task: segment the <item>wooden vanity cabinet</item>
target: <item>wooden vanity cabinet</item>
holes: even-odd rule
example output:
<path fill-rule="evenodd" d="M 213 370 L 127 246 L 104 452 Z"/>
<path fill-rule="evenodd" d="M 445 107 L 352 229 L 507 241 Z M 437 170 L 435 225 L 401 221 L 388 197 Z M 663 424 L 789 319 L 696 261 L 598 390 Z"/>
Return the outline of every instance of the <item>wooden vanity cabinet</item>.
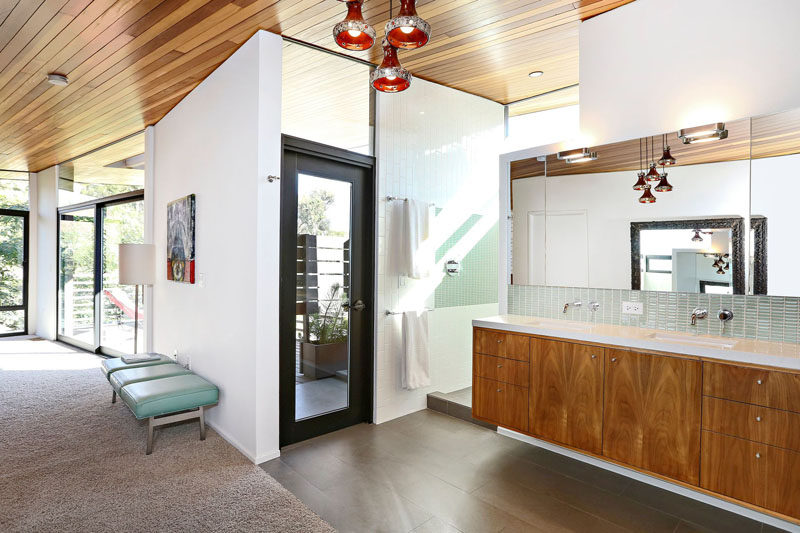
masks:
<path fill-rule="evenodd" d="M 676 357 L 646 354 L 616 349 L 607 349 L 605 360 L 605 391 L 603 455 L 620 462 L 698 486 L 700 478 L 700 452 L 702 369 L 700 361 Z"/>
<path fill-rule="evenodd" d="M 531 385 L 530 426 L 534 435 L 600 455 L 602 451 L 604 348 L 535 338 L 531 342 Z"/>

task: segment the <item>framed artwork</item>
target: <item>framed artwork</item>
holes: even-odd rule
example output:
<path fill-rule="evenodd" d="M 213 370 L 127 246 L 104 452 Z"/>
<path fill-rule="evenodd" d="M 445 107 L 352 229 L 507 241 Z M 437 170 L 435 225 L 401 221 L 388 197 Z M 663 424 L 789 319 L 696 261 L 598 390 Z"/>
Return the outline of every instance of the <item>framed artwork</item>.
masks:
<path fill-rule="evenodd" d="M 172 281 L 195 284 L 195 195 L 191 194 L 168 203 L 167 210 L 167 279 Z"/>

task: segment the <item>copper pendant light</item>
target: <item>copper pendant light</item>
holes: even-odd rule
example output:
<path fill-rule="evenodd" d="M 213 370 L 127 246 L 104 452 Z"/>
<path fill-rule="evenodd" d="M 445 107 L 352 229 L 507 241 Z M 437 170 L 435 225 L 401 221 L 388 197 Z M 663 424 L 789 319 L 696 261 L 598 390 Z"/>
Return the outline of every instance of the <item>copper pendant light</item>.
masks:
<path fill-rule="evenodd" d="M 415 49 L 423 47 L 430 40 L 431 32 L 431 28 L 430 24 L 417 15 L 415 4 L 417 0 L 401 0 L 401 6 L 397 16 L 391 18 L 387 24 L 385 30 L 386 38 L 393 47 L 404 49 Z"/>
<path fill-rule="evenodd" d="M 652 156 L 653 144 L 652 139 L 650 145 L 651 158 L 651 162 L 649 166 L 649 170 L 645 176 L 647 181 L 652 182 L 660 181 L 661 177 L 658 171 L 657 171 L 655 162 L 652 162 Z M 646 147 L 647 145 L 647 139 L 646 141 Z M 647 156 L 647 149 L 646 154 Z"/>
<path fill-rule="evenodd" d="M 346 2 L 348 10 L 346 18 L 334 26 L 333 31 L 333 35 L 336 42 L 339 46 L 347 50 L 360 51 L 366 50 L 372 47 L 376 39 L 376 31 L 364 19 L 362 13 L 362 8 L 363 0 L 351 0 Z"/>
<path fill-rule="evenodd" d="M 673 186 L 667 181 L 667 172 L 662 172 L 660 182 L 653 189 L 658 192 L 670 192 L 673 190 Z"/>
<path fill-rule="evenodd" d="M 639 160 L 640 166 L 640 170 L 637 175 L 638 181 L 633 185 L 633 190 L 639 191 L 644 190 L 647 184 L 645 180 L 645 174 L 642 168 L 642 141 L 640 138 L 640 155 Z"/>
<path fill-rule="evenodd" d="M 370 78 L 370 82 L 373 88 L 379 91 L 389 93 L 394 93 L 403 91 L 409 88 L 412 80 L 412 76 L 410 72 L 402 67 L 397 56 L 397 49 L 389 43 L 387 39 L 383 39 L 383 45 L 384 57 L 380 66 L 371 73 Z"/>
<path fill-rule="evenodd" d="M 670 166 L 676 164 L 676 159 L 672 156 L 670 152 L 670 147 L 666 143 L 666 135 L 664 135 L 662 143 L 663 149 L 663 153 L 661 158 L 658 162 L 659 165 L 664 166 Z"/>
<path fill-rule="evenodd" d="M 639 203 L 648 204 L 656 202 L 656 197 L 652 194 L 651 189 L 651 185 L 647 184 L 644 189 L 644 193 L 639 199 Z"/>

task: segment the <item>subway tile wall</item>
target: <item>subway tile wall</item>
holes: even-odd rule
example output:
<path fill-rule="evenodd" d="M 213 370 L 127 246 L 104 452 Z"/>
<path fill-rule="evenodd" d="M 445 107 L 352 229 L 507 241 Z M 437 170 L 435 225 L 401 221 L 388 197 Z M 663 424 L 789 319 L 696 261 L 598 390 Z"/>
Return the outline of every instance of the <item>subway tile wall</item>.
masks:
<path fill-rule="evenodd" d="M 705 294 L 538 286 L 508 285 L 508 313 L 531 316 L 618 325 L 626 325 L 671 331 L 718 335 L 771 341 L 796 343 L 800 342 L 800 298 L 766 296 L 718 295 Z M 624 301 L 643 302 L 645 312 L 641 315 L 622 314 L 621 308 Z M 690 326 L 691 313 L 697 307 L 709 309 L 708 319 L 697 321 L 697 326 Z M 724 324 L 717 318 L 717 311 L 723 307 L 734 312 L 734 319 Z M 584 302 L 580 309 L 568 309 L 567 314 L 563 313 L 564 303 L 576 301 Z M 587 304 L 592 300 L 601 303 L 598 312 L 592 312 Z"/>
<path fill-rule="evenodd" d="M 504 110 L 500 104 L 416 78 L 410 89 L 400 94 L 376 94 L 376 132 L 378 233 L 376 315 L 376 422 L 381 422 L 425 408 L 427 392 L 450 392 L 471 383 L 471 319 L 498 313 L 497 262 L 499 174 L 498 159 L 503 137 Z M 393 265 L 393 252 L 402 236 L 396 233 L 402 222 L 401 202 L 386 202 L 386 195 L 411 198 L 435 204 L 438 212 L 432 228 L 438 244 L 437 269 L 429 281 L 411 280 L 398 274 Z M 400 387 L 400 374 L 403 351 L 401 315 L 386 316 L 385 310 L 399 312 L 423 306 L 435 308 L 430 314 L 431 386 L 409 391 Z M 452 257 L 462 259 L 464 273 L 459 278 L 445 278 L 443 262 Z"/>

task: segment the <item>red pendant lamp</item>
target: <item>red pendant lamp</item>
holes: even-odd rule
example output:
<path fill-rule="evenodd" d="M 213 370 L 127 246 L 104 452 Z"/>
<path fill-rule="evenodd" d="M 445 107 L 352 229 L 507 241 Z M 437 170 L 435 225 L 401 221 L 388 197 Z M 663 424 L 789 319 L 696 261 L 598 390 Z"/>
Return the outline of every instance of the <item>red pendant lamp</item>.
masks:
<path fill-rule="evenodd" d="M 380 66 L 371 73 L 370 82 L 373 88 L 379 91 L 389 93 L 394 93 L 403 91 L 409 88 L 412 80 L 412 76 L 410 72 L 402 67 L 397 56 L 397 49 L 384 38 L 383 43 L 384 58 Z"/>
<path fill-rule="evenodd" d="M 360 51 L 366 50 L 372 47 L 376 39 L 376 31 L 364 19 L 362 13 L 362 8 L 363 0 L 351 0 L 346 2 L 348 10 L 346 18 L 334 26 L 333 35 L 336 42 L 339 46 L 347 50 Z"/>
<path fill-rule="evenodd" d="M 423 47 L 430 40 L 431 32 L 431 28 L 430 24 L 417 15 L 415 4 L 417 0 L 401 0 L 401 6 L 397 16 L 390 19 L 385 28 L 386 39 L 390 42 L 393 47 L 404 49 L 415 49 Z"/>
<path fill-rule="evenodd" d="M 652 194 L 651 189 L 651 185 L 647 184 L 644 189 L 644 193 L 639 199 L 639 203 L 648 204 L 656 202 L 656 197 Z"/>
<path fill-rule="evenodd" d="M 670 192 L 673 190 L 673 186 L 667 181 L 667 172 L 662 172 L 660 182 L 653 189 L 658 192 Z"/>
<path fill-rule="evenodd" d="M 642 140 L 640 137 L 639 144 L 640 153 L 639 156 L 640 170 L 637 175 L 637 182 L 633 185 L 633 190 L 639 191 L 643 190 L 647 184 L 645 178 L 645 174 L 642 167 Z"/>
<path fill-rule="evenodd" d="M 666 134 L 665 134 L 662 141 L 663 153 L 661 158 L 657 163 L 662 166 L 670 166 L 676 164 L 676 159 L 672 156 L 670 152 L 671 148 L 666 143 Z"/>

